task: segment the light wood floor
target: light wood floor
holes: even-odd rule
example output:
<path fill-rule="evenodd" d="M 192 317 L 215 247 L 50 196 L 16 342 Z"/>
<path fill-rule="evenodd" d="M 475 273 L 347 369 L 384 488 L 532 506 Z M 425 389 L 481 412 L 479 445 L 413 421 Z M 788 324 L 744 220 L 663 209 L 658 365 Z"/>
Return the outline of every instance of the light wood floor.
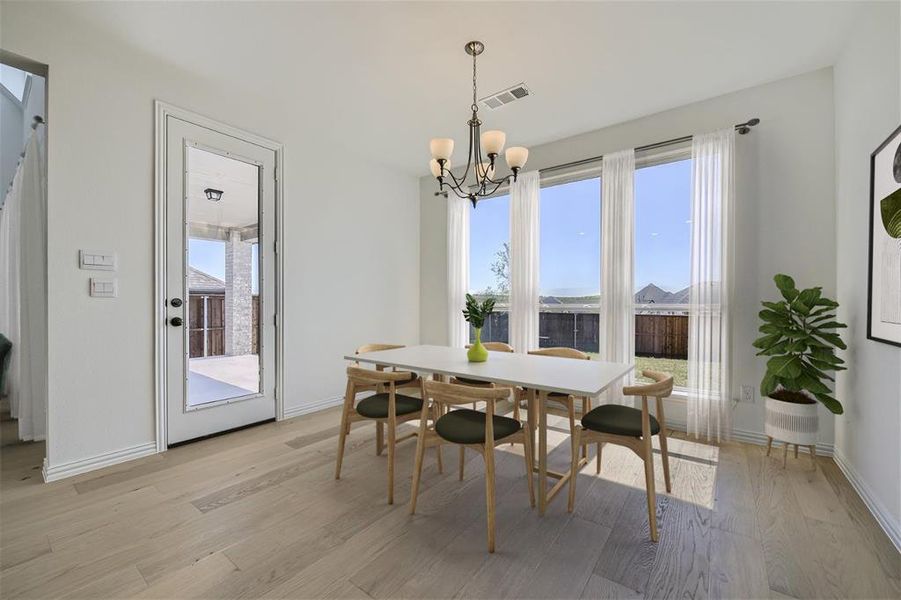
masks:
<path fill-rule="evenodd" d="M 511 446 L 499 446 L 497 466 L 498 544 L 495 556 L 486 553 L 482 459 L 469 454 L 465 482 L 457 482 L 456 452 L 445 451 L 445 475 L 438 475 L 433 454 L 428 456 L 417 516 L 408 516 L 409 476 L 399 477 L 394 507 L 385 505 L 385 458 L 374 454 L 374 426 L 359 426 L 350 436 L 342 480 L 333 480 L 338 411 L 332 410 L 184 446 L 149 458 L 52 484 L 40 484 L 41 444 L 11 444 L 7 422 L 2 451 L 0 522 L 0 595 L 4 598 L 188 598 L 288 597 L 293 598 L 496 598 L 707 597 L 730 598 L 901 598 L 901 558 L 830 458 L 820 458 L 814 472 L 806 455 L 781 469 L 781 458 L 765 458 L 763 448 L 736 443 L 716 447 L 676 438 L 671 442 L 674 493 L 658 495 L 660 543 L 649 542 L 640 461 L 622 448 L 605 448 L 603 476 L 595 477 L 593 463 L 578 477 L 577 512 L 567 515 L 564 498 L 555 500 L 544 519 L 529 508 L 520 459 Z M 552 431 L 552 466 L 564 467 L 569 451 L 564 430 Z M 398 473 L 410 473 L 415 442 L 406 442 L 398 451 Z"/>

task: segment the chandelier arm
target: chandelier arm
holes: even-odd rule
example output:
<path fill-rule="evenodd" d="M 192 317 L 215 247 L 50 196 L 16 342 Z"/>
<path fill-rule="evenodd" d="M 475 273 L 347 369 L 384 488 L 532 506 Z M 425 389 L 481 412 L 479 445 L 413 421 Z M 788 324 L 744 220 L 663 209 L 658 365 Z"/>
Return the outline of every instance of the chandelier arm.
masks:
<path fill-rule="evenodd" d="M 460 188 L 451 186 L 448 186 L 454 193 L 458 198 L 465 199 L 470 199 L 470 195 L 468 194 L 463 193 Z"/>
<path fill-rule="evenodd" d="M 446 169 L 446 173 L 450 176 L 453 181 L 453 185 L 459 186 L 463 185 L 462 184 L 465 180 L 465 173 L 462 179 L 458 180 L 454 175 L 450 169 Z M 446 185 L 451 185 L 448 181 Z"/>

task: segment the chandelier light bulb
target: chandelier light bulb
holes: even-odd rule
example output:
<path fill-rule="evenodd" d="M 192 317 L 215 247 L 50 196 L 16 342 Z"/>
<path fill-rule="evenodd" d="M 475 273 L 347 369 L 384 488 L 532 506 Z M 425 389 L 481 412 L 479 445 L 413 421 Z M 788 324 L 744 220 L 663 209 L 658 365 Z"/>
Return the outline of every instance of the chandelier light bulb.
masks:
<path fill-rule="evenodd" d="M 480 164 L 480 168 L 477 174 L 477 179 L 482 179 L 486 177 L 490 179 L 494 179 L 495 173 L 495 167 L 487 162 L 483 162 Z"/>
<path fill-rule="evenodd" d="M 512 169 L 521 169 L 525 164 L 528 158 L 529 150 L 524 147 L 509 147 L 505 153 L 505 159 L 508 165 Z"/>
<path fill-rule="evenodd" d="M 449 160 L 453 152 L 454 146 L 454 140 L 450 138 L 435 138 L 430 141 L 430 149 L 432 157 L 437 160 Z"/>
<path fill-rule="evenodd" d="M 503 149 L 506 139 L 506 135 L 504 132 L 497 130 L 491 130 L 481 133 L 481 143 L 484 153 L 489 156 L 494 155 L 499 155 Z"/>
<path fill-rule="evenodd" d="M 443 170 L 440 162 L 436 159 L 430 159 L 429 166 L 432 174 L 435 178 L 446 176 L 452 165 L 450 160 L 445 161 L 444 165 Z"/>

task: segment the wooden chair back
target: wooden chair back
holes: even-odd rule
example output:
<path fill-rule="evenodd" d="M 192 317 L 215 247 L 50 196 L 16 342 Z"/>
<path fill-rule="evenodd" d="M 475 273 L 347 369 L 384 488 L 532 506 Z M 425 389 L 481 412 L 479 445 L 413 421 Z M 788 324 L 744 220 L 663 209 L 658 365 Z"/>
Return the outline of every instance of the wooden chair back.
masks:
<path fill-rule="evenodd" d="M 456 405 L 471 404 L 475 402 L 485 402 L 489 410 L 493 413 L 494 402 L 507 399 L 509 395 L 509 388 L 498 388 L 480 387 L 426 380 L 424 384 L 426 394 L 439 404 L 448 405 Z"/>
<path fill-rule="evenodd" d="M 653 383 L 628 386 L 624 386 L 622 395 L 631 396 L 666 398 L 671 395 L 673 388 L 673 377 L 671 374 L 650 370 L 642 370 L 642 376 L 652 379 Z"/>
<path fill-rule="evenodd" d="M 406 381 L 412 378 L 412 373 L 408 371 L 386 371 L 370 369 L 357 366 L 348 366 L 346 370 L 348 381 L 358 386 L 369 386 L 387 384 L 393 385 L 396 381 Z"/>
<path fill-rule="evenodd" d="M 562 347 L 552 347 L 550 348 L 545 348 L 529 351 L 527 354 L 541 356 L 549 356 L 575 359 L 590 360 L 591 356 L 574 348 Z"/>

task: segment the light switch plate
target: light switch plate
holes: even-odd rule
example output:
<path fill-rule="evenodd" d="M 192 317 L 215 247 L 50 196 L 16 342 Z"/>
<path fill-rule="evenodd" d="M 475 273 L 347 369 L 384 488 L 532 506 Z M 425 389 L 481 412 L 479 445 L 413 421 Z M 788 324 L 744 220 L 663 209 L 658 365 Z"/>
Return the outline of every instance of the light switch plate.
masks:
<path fill-rule="evenodd" d="M 89 292 L 91 297 L 110 298 L 115 298 L 118 294 L 118 287 L 116 279 L 110 279 L 90 278 L 90 288 Z"/>
<path fill-rule="evenodd" d="M 114 252 L 102 251 L 79 250 L 79 268 L 86 270 L 105 270 L 112 271 L 116 270 L 117 264 L 116 254 Z"/>
<path fill-rule="evenodd" d="M 746 403 L 754 403 L 755 399 L 754 386 L 748 385 L 741 385 L 741 402 Z"/>

